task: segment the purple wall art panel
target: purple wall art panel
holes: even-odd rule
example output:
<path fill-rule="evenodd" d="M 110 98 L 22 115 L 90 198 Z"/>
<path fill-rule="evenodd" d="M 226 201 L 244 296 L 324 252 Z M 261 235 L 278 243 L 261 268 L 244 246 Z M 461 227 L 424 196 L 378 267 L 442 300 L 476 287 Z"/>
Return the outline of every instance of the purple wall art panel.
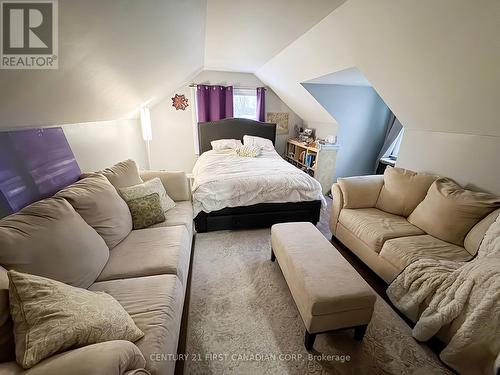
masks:
<path fill-rule="evenodd" d="M 61 128 L 48 128 L 44 129 L 33 129 L 0 133 L 0 217 L 17 211 L 35 201 L 51 196 L 61 189 L 78 180 L 81 172 L 71 149 Z"/>

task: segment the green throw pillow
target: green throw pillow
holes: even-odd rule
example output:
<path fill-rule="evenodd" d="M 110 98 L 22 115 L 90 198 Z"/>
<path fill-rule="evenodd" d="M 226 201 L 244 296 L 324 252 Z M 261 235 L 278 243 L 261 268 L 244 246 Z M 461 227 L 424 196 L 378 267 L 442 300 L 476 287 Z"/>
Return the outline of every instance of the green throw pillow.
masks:
<path fill-rule="evenodd" d="M 153 193 L 139 198 L 133 199 L 127 202 L 132 216 L 133 226 L 134 230 L 146 228 L 152 225 L 165 221 L 165 216 L 158 193 Z"/>
<path fill-rule="evenodd" d="M 69 349 L 112 340 L 124 340 L 135 342 L 144 336 L 143 332 L 137 327 L 131 317 L 113 297 L 103 292 L 94 292 L 72 286 L 53 280 L 38 276 L 13 271 L 9 271 L 9 297 L 11 314 L 14 325 L 14 330 L 16 361 L 25 369 L 30 368 L 42 360 L 55 354 Z"/>

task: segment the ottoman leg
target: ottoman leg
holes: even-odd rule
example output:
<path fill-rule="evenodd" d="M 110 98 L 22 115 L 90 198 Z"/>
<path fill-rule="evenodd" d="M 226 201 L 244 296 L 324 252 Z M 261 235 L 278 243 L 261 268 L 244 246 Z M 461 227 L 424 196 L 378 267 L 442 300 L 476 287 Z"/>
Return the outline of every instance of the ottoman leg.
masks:
<path fill-rule="evenodd" d="M 311 350 L 313 347 L 315 341 L 316 335 L 317 334 L 311 334 L 306 330 L 305 334 L 304 343 L 305 347 L 307 350 Z"/>
<path fill-rule="evenodd" d="M 353 329 L 355 329 L 354 338 L 357 341 L 362 341 L 363 338 L 367 329 L 367 325 L 361 325 L 363 326 L 358 326 Z"/>
<path fill-rule="evenodd" d="M 271 249 L 271 261 L 274 262 L 276 258 L 274 252 L 272 248 Z"/>

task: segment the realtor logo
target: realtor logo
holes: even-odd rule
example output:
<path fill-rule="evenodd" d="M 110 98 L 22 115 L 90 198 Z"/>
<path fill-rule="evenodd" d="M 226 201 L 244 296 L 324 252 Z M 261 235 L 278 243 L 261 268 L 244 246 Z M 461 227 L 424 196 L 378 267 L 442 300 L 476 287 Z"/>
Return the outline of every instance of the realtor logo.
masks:
<path fill-rule="evenodd" d="M 0 17 L 1 25 L 1 46 L 0 69 L 58 69 L 58 7 L 57 0 L 42 0 L 38 1 L 28 0 L 2 0 L 0 4 L 1 13 Z"/>

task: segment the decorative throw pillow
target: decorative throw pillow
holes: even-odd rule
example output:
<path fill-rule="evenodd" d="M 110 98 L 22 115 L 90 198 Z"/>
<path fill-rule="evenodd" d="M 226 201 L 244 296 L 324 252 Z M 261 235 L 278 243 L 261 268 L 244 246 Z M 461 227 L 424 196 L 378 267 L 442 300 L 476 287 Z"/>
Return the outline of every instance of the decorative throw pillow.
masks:
<path fill-rule="evenodd" d="M 114 187 L 118 190 L 123 187 L 131 186 L 140 184 L 144 181 L 140 178 L 138 167 L 134 160 L 129 159 L 118 163 L 111 167 L 97 173 L 105 176 Z"/>
<path fill-rule="evenodd" d="M 149 195 L 131 200 L 127 202 L 132 216 L 133 224 L 134 230 L 146 228 L 152 225 L 165 221 L 164 211 L 161 205 L 159 196 L 156 192 Z"/>
<path fill-rule="evenodd" d="M 417 206 L 425 197 L 430 186 L 439 177 L 435 176 L 416 172 L 400 168 L 394 168 L 389 166 L 385 169 L 384 176 L 384 184 L 382 188 L 375 207 L 383 211 L 402 216 L 408 217 Z"/>
<path fill-rule="evenodd" d="M 169 197 L 164 188 L 163 184 L 160 179 L 156 177 L 141 184 L 120 189 L 120 193 L 126 202 L 149 195 L 155 193 L 159 195 L 160 201 L 162 207 L 165 212 L 172 208 L 176 205 L 174 201 Z"/>
<path fill-rule="evenodd" d="M 464 246 L 464 238 L 474 225 L 498 207 L 500 207 L 500 197 L 494 196 L 490 194 L 463 189 L 462 187 L 452 180 L 447 178 L 440 178 L 432 184 L 425 198 L 416 208 L 408 218 L 409 222 L 423 230 L 429 234 L 437 238 L 460 246 Z"/>
<path fill-rule="evenodd" d="M 132 219 L 127 205 L 104 175 L 95 174 L 87 177 L 65 188 L 56 194 L 56 197 L 60 197 L 65 198 L 90 226 L 96 230 L 98 234 L 102 237 L 110 249 L 114 248 L 120 242 L 129 234 L 132 229 Z"/>
<path fill-rule="evenodd" d="M 235 149 L 239 147 L 244 146 L 243 145 L 240 140 L 234 139 L 219 139 L 221 140 L 216 140 L 211 142 L 212 149 L 216 151 L 231 149 Z"/>
<path fill-rule="evenodd" d="M 271 140 L 265 138 L 254 136 L 245 135 L 243 138 L 243 144 L 246 146 L 257 146 L 264 150 L 273 150 L 275 149 L 273 144 Z"/>
<path fill-rule="evenodd" d="M 65 199 L 59 197 L 45 199 L 34 203 L 11 215 L 0 220 L 0 264 L 5 268 L 51 278 L 71 285 L 86 288 L 95 282 L 108 260 L 109 256 L 109 248 L 99 234 L 83 220 L 83 219 Z"/>
<path fill-rule="evenodd" d="M 111 296 L 103 292 L 94 292 L 70 286 L 50 279 L 14 271 L 8 271 L 10 308 L 14 326 L 16 361 L 25 369 L 30 368 L 45 358 L 68 349 L 106 341 L 117 340 L 137 341 L 144 335 L 121 305 Z"/>
<path fill-rule="evenodd" d="M 258 157 L 261 153 L 261 148 L 257 146 L 246 146 L 246 145 L 240 147 L 236 149 L 236 151 L 239 156 L 246 157 Z"/>

